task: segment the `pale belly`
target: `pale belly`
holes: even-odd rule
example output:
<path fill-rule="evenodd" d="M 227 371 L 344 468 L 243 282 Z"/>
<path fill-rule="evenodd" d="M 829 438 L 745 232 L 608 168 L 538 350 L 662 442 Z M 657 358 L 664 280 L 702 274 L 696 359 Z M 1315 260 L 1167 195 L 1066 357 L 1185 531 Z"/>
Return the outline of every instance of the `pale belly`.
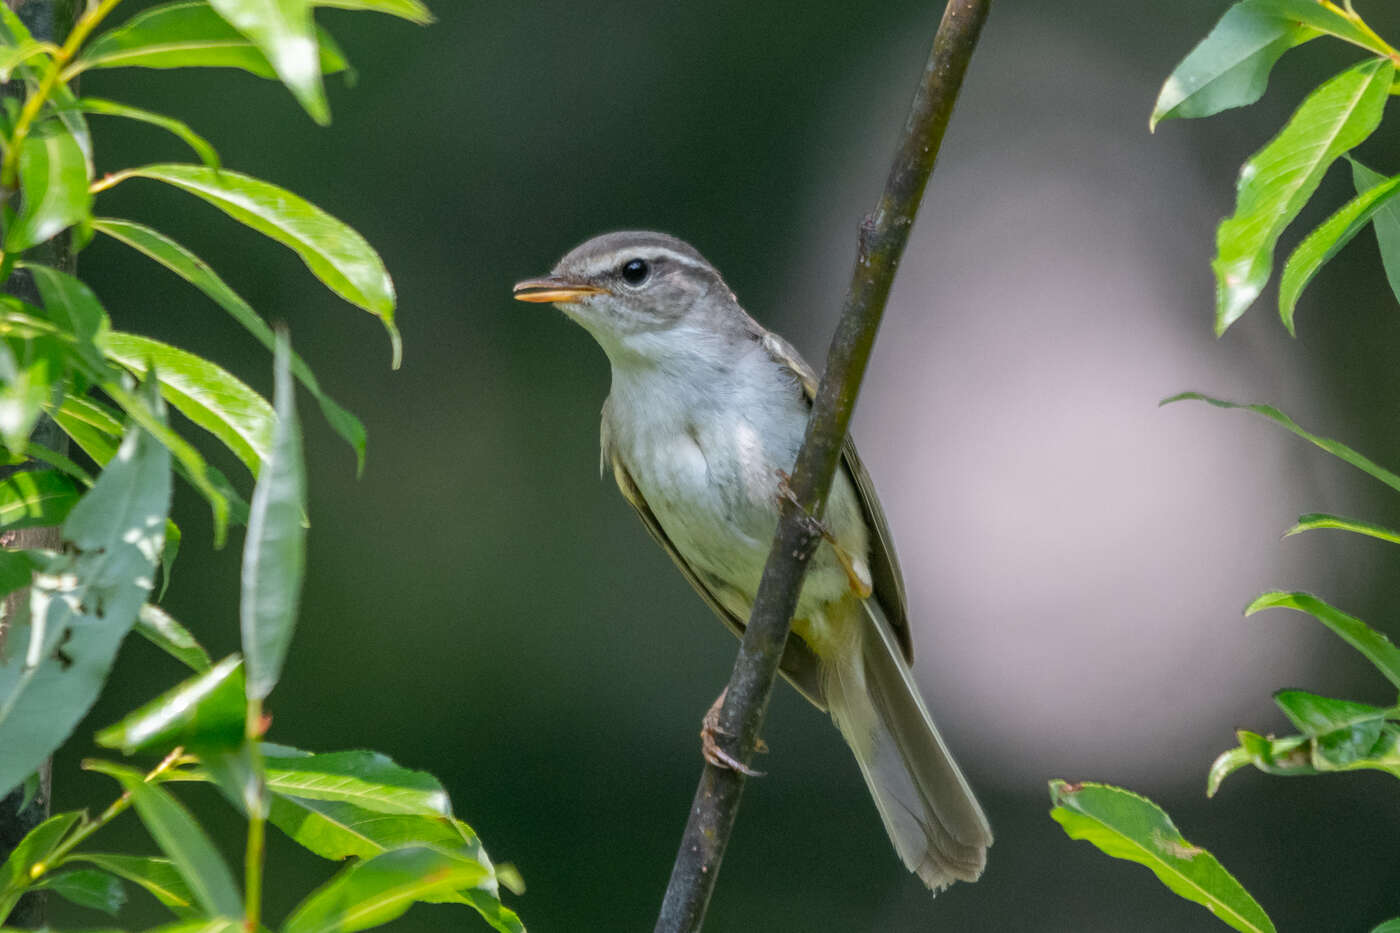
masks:
<path fill-rule="evenodd" d="M 711 431 L 685 430 L 634 437 L 620 452 L 633 478 L 668 537 L 687 562 L 712 584 L 717 599 L 741 619 L 748 616 L 773 540 L 779 514 L 780 470 L 791 469 L 804 426 L 800 421 L 763 439 L 751 422 L 736 414 L 732 419 L 717 419 Z M 821 546 L 814 557 L 798 606 L 797 618 L 821 618 L 825 604 L 845 598 L 851 591 L 850 578 L 829 546 Z M 864 564 L 868 550 L 867 533 L 850 483 L 842 471 L 834 487 L 827 524 L 845 548 Z"/>

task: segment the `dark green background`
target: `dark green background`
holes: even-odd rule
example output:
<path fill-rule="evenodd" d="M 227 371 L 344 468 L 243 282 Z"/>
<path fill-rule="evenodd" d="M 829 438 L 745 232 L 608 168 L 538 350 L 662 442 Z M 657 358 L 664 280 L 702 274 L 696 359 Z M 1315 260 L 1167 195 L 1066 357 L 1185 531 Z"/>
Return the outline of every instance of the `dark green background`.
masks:
<path fill-rule="evenodd" d="M 495 858 L 517 864 L 530 890 L 511 902 L 535 932 L 649 929 L 698 774 L 697 721 L 726 678 L 734 647 L 596 471 L 597 416 L 609 378 L 602 353 L 552 309 L 512 303 L 508 288 L 593 233 L 630 226 L 669 230 L 699 245 L 751 311 L 818 360 L 835 318 L 861 212 L 872 204 L 941 8 L 938 4 L 437 2 L 433 28 L 329 10 L 320 14 L 360 71 L 355 89 L 332 78 L 333 127 L 317 129 L 281 87 L 237 73 L 112 72 L 84 77 L 84 90 L 177 114 L 211 137 L 229 166 L 283 184 L 352 223 L 380 249 L 398 284 L 406 363 L 393 373 L 377 322 L 331 297 L 290 256 L 184 196 L 135 180 L 101 197 L 100 212 L 154 222 L 210 260 L 268 319 L 284 321 L 327 389 L 363 417 L 371 436 L 364 477 L 305 397 L 312 526 L 303 619 L 283 683 L 270 702 L 275 740 L 316 749 L 371 747 L 440 776 Z M 1027 443 L 985 458 L 987 472 L 1055 458 L 1091 437 L 1114 451 L 1169 430 L 1181 443 L 1156 462 L 1201 472 L 1200 488 L 1254 502 L 1252 525 L 1164 486 L 1159 507 L 1195 516 L 1179 562 L 1152 566 L 1150 523 L 1111 548 L 1119 562 L 1068 559 L 1033 613 L 998 612 L 992 583 L 982 599 L 939 566 L 912 566 L 922 681 L 998 833 L 985 878 L 931 900 L 892 855 L 849 754 L 824 719 L 780 687 L 767 728 L 769 776 L 751 784 L 709 918 L 712 931 L 1223 929 L 1147 874 L 1068 840 L 1048 817 L 1047 778 L 1120 780 L 1166 805 L 1189 840 L 1214 850 L 1287 930 L 1361 930 L 1399 912 L 1394 781 L 1372 774 L 1293 782 L 1243 773 L 1213 802 L 1203 798 L 1204 771 L 1236 725 L 1283 730 L 1267 690 L 1291 685 L 1389 703 L 1377 678 L 1300 616 L 1243 622 L 1237 610 L 1266 585 L 1309 585 L 1383 627 L 1394 626 L 1388 552 L 1322 535 L 1280 570 L 1276 535 L 1300 512 L 1326 508 L 1400 521 L 1400 506 L 1238 414 L 1154 409 L 1156 398 L 1191 387 L 1273 402 L 1389 464 L 1400 463 L 1398 314 L 1365 234 L 1305 296 L 1297 342 L 1284 337 L 1267 299 L 1219 343 L 1211 341 L 1209 255 L 1240 161 L 1278 127 L 1309 86 L 1357 56 L 1321 42 L 1292 55 L 1258 108 L 1146 133 L 1156 87 L 1225 5 L 999 2 L 992 13 L 907 263 L 856 432 L 875 439 L 872 464 L 883 487 L 898 540 L 927 534 L 898 502 L 956 503 L 979 475 L 939 472 L 940 446 L 963 452 L 980 425 L 1025 419 Z M 95 242 L 79 265 L 121 326 L 215 358 L 262 390 L 270 386 L 268 355 L 194 291 L 116 244 Z M 186 540 L 166 605 L 220 654 L 235 650 L 239 538 L 214 553 L 204 506 L 182 487 L 175 506 Z M 101 806 L 114 788 L 76 770 L 92 730 L 176 681 L 181 672 L 142 643 L 127 646 L 103 702 L 56 761 L 57 806 Z M 1054 490 L 1006 481 L 1007 555 L 1032 532 L 1069 554 L 1116 510 L 1111 498 L 1083 502 L 1084 524 L 1059 530 Z M 1102 354 L 1001 396 L 958 383 L 922 397 L 942 352 L 976 360 L 987 386 L 1012 386 L 1103 333 Z M 1168 366 L 1130 397 L 1100 373 L 1153 363 L 1155 350 L 1109 340 L 1138 330 L 1160 320 L 1195 368 Z M 330 868 L 278 839 L 270 855 L 269 912 L 277 919 Z M 186 155 L 154 131 L 100 124 L 99 171 Z M 1228 595 L 1177 613 L 1162 606 L 1200 586 L 1194 539 Z M 482 929 L 456 909 L 417 907 L 394 930 Z M 213 796 L 191 793 L 238 859 L 236 825 Z M 152 847 L 129 817 L 107 833 L 106 847 Z M 1087 655 L 1119 679 L 1114 691 L 1068 672 Z M 1362 150 L 1378 170 L 1396 171 L 1392 131 Z M 981 525 L 934 529 L 951 561 Z M 1111 467 L 1112 479 L 1152 501 L 1157 478 Z M 980 694 L 949 692 L 943 670 L 976 670 Z M 1176 645 L 1165 682 L 1156 660 L 1179 624 L 1199 633 Z M 1138 651 L 1124 658 L 1095 632 L 1130 632 Z M 1340 170 L 1323 186 L 1322 204 L 1338 204 L 1350 189 Z M 1112 410 L 1138 426 L 1120 441 L 1100 416 Z M 1152 587 L 1124 593 L 1112 581 L 1144 569 Z M 966 276 L 979 287 L 919 300 Z M 950 619 L 977 626 L 978 640 L 953 636 Z M 1220 722 L 1201 722 L 1183 703 L 1209 707 Z"/>

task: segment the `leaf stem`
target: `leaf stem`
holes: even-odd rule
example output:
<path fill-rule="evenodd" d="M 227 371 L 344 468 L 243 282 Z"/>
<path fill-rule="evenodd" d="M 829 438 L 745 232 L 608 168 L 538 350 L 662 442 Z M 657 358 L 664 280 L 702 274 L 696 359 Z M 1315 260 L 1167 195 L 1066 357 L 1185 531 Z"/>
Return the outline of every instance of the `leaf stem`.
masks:
<path fill-rule="evenodd" d="M 245 854 L 245 930 L 249 933 L 257 933 L 260 923 L 265 848 L 266 796 L 260 740 L 265 728 L 261 699 L 249 697 L 247 701 L 246 726 L 246 738 L 256 780 L 255 799 L 249 802 L 249 818 Z"/>
<path fill-rule="evenodd" d="M 96 820 L 84 820 L 80 827 L 58 846 L 47 861 L 38 863 L 33 866 L 30 873 L 31 880 L 37 880 L 49 870 L 60 866 L 71 851 L 101 828 L 106 825 L 131 806 L 131 797 L 129 792 L 123 792 Z M 143 781 L 150 783 L 177 763 L 185 753 L 183 747 L 177 747 L 150 772 L 146 776 Z"/>
<path fill-rule="evenodd" d="M 3 162 L 0 162 L 0 187 L 12 191 L 16 186 L 17 169 L 19 152 L 42 108 L 60 82 L 62 69 L 76 54 L 91 33 L 121 0 L 102 0 L 95 7 L 91 7 L 75 24 L 67 39 L 52 57 L 37 90 L 27 97 L 10 138 L 6 144 Z"/>

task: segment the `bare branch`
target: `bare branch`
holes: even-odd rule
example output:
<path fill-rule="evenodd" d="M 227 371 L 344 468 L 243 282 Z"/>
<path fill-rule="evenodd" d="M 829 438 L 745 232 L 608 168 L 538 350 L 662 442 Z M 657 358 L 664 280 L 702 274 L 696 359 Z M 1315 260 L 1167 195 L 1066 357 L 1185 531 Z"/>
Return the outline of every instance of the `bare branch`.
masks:
<path fill-rule="evenodd" d="M 990 0 L 949 0 L 916 92 L 883 194 L 875 210 L 861 223 L 856 264 L 790 485 L 800 508 L 786 501 L 720 715 L 720 728 L 733 744 L 728 753 L 747 764 L 752 758 L 808 564 L 821 536 L 801 514 L 822 515 L 886 301 L 968 65 L 990 6 Z M 705 765 L 655 929 L 659 933 L 686 933 L 700 929 L 737 812 L 745 778 L 742 772 Z"/>

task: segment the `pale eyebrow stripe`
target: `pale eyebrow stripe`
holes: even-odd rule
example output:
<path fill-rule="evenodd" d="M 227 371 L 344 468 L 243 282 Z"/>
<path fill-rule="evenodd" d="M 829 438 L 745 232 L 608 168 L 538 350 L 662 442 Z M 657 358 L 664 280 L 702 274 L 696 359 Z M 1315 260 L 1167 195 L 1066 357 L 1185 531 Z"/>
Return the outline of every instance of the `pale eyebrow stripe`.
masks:
<path fill-rule="evenodd" d="M 652 260 L 663 258 L 694 269 L 707 270 L 711 267 L 707 263 L 660 245 L 644 245 L 625 249 L 616 250 L 595 261 L 594 270 L 598 272 L 610 270 L 623 261 L 638 258 Z"/>

